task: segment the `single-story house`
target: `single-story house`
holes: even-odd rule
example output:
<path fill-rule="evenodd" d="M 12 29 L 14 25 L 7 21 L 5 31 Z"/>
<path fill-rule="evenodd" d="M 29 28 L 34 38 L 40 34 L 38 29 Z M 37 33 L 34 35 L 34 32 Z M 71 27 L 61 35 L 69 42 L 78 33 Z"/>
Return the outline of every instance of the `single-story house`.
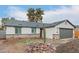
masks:
<path fill-rule="evenodd" d="M 13 38 L 13 37 L 17 38 L 15 37 L 19 38 L 17 37 L 22 38 L 27 38 L 25 37 L 29 38 L 27 37 L 34 38 L 32 37 L 39 38 L 40 38 L 40 27 L 42 30 L 42 38 L 45 36 L 45 38 L 50 39 L 59 39 L 70 38 L 74 38 L 74 34 L 73 36 L 74 32 L 74 29 L 75 27 L 70 21 L 66 20 L 59 21 L 52 23 L 48 24 L 50 23 L 41 23 L 31 22 L 23 21 L 13 20 L 15 21 L 10 21 L 2 22 L 2 25 L 1 25 L 3 29 L 4 30 L 0 30 L 0 35 L 2 35 L 2 34 L 7 38 Z M 44 34 L 45 31 L 45 35 Z"/>

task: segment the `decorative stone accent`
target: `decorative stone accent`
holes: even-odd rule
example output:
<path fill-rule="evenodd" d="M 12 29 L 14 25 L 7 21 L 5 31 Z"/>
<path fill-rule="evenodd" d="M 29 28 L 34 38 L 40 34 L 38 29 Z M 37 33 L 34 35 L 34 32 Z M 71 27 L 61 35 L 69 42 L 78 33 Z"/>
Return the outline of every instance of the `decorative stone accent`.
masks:
<path fill-rule="evenodd" d="M 53 34 L 53 39 L 59 39 L 59 34 Z"/>
<path fill-rule="evenodd" d="M 38 44 L 30 45 L 26 46 L 26 50 L 24 51 L 27 53 L 55 53 L 55 48 L 53 46 L 42 43 Z"/>

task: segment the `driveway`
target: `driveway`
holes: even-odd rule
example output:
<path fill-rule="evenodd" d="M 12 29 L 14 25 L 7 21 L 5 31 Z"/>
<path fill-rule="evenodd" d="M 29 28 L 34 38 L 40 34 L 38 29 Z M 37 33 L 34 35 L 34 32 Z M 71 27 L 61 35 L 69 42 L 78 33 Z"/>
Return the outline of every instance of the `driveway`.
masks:
<path fill-rule="evenodd" d="M 56 47 L 56 52 L 59 53 L 79 53 L 79 40 L 78 39 L 74 39 L 76 40 L 73 40 L 69 42 L 62 44 Z"/>
<path fill-rule="evenodd" d="M 64 44 L 68 42 L 75 40 L 70 38 L 68 39 L 53 39 L 55 40 L 49 39 L 47 40 L 47 44 L 52 45 L 55 47 L 60 46 L 58 45 Z"/>

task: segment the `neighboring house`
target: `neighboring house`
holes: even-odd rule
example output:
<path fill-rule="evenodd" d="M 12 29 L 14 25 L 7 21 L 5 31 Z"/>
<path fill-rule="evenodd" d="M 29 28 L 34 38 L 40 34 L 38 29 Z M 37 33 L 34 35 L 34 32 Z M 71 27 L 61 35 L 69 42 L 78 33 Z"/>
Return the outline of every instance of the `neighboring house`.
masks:
<path fill-rule="evenodd" d="M 55 22 L 50 24 L 46 23 L 38 23 L 34 22 L 20 21 L 16 20 L 14 21 L 10 21 L 2 22 L 2 25 L 4 29 L 3 30 L 5 33 L 5 37 L 8 38 L 13 38 L 13 37 L 17 38 L 15 37 L 20 38 L 30 38 L 28 37 L 33 38 L 40 38 L 40 28 L 42 28 L 42 37 L 43 38 L 44 37 L 43 33 L 44 35 L 44 30 L 43 29 L 45 29 L 45 36 L 47 39 L 59 39 L 70 38 L 74 38 L 73 33 L 74 35 L 74 29 L 75 27 L 70 21 L 66 20 Z"/>
<path fill-rule="evenodd" d="M 79 25 L 75 25 L 76 27 L 74 31 L 76 33 L 74 34 L 75 38 L 79 39 Z"/>

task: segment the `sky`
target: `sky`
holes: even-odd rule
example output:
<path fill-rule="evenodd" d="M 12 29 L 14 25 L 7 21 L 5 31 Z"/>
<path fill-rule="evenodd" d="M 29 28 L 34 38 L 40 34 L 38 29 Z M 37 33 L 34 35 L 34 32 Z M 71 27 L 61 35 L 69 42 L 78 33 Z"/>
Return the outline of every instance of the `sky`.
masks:
<path fill-rule="evenodd" d="M 43 22 L 48 23 L 52 23 L 56 21 L 59 21 L 67 19 L 68 20 L 74 24 L 77 25 L 79 25 L 79 5 L 0 5 L 0 19 L 4 17 L 13 17 L 17 19 L 17 20 L 21 20 L 25 21 L 23 20 L 28 21 L 28 18 L 26 14 L 27 14 L 27 10 L 30 8 L 36 8 L 34 9 L 38 8 L 42 8 L 40 9 L 44 10 L 43 21 Z"/>

